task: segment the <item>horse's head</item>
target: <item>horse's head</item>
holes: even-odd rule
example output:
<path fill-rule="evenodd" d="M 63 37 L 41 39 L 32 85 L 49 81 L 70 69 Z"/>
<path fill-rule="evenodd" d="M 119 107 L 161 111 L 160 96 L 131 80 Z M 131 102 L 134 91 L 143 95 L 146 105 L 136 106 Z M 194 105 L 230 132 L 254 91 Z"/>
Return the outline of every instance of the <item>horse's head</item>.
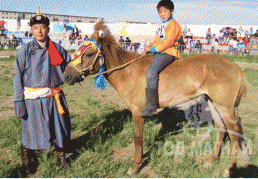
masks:
<path fill-rule="evenodd" d="M 66 84 L 72 85 L 83 80 L 83 77 L 88 77 L 86 76 L 94 74 L 98 73 L 98 72 L 100 68 L 100 64 L 103 64 L 103 57 L 102 57 L 100 52 L 101 44 L 98 43 L 101 42 L 101 38 L 102 38 L 106 35 L 107 31 L 107 27 L 105 26 L 103 21 L 101 21 L 94 25 L 94 32 L 91 36 L 91 38 L 89 41 L 85 41 L 81 47 L 73 54 L 72 59 L 64 73 L 64 79 Z"/>

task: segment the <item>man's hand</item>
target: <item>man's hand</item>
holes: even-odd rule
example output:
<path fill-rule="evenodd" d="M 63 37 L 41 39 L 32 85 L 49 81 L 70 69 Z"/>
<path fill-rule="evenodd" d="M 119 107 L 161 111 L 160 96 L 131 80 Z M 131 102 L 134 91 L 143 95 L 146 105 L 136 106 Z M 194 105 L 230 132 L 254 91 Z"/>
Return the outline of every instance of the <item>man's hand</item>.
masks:
<path fill-rule="evenodd" d="M 24 101 L 19 101 L 15 102 L 15 109 L 16 117 L 18 118 L 22 118 L 26 120 L 28 117 L 26 105 Z"/>

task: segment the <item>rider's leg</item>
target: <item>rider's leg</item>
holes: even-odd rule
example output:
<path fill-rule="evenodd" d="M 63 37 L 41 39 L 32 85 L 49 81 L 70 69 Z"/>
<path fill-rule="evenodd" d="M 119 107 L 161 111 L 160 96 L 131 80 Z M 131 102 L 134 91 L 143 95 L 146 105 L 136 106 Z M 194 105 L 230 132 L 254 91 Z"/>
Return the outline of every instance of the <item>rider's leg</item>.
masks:
<path fill-rule="evenodd" d="M 146 97 L 146 101 L 145 108 L 141 111 L 140 111 L 139 115 L 143 117 L 146 116 L 148 116 L 156 112 L 156 111 L 158 107 L 158 89 L 159 73 L 169 64 L 173 62 L 176 58 L 173 56 L 166 54 L 156 54 L 155 53 L 153 62 L 150 65 L 148 69 L 147 74 L 146 81 L 147 79 Z"/>

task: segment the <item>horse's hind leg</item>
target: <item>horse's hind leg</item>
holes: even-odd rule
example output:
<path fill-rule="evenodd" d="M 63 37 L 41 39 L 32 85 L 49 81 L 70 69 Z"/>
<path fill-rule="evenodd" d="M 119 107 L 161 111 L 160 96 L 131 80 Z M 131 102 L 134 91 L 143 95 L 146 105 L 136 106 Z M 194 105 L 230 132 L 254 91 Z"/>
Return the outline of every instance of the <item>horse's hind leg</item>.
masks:
<path fill-rule="evenodd" d="M 227 128 L 228 133 L 231 141 L 230 160 L 228 168 L 226 169 L 225 170 L 223 174 L 224 177 L 229 177 L 230 173 L 235 166 L 236 168 L 237 160 L 238 146 L 241 146 L 241 141 L 244 140 L 243 133 L 240 121 L 236 118 L 235 114 L 234 109 L 230 111 L 229 110 L 228 114 L 224 115 L 223 119 Z"/>
<path fill-rule="evenodd" d="M 217 129 L 217 139 L 216 144 L 214 148 L 213 154 L 212 154 L 210 159 L 207 161 L 208 163 L 213 161 L 214 160 L 219 158 L 222 142 L 225 135 L 225 132 L 228 132 L 231 142 L 230 159 L 229 166 L 224 170 L 223 175 L 225 177 L 229 177 L 232 170 L 236 165 L 237 163 L 237 153 L 238 145 L 241 141 L 243 136 L 242 128 L 240 122 L 236 118 L 234 109 L 231 109 L 215 104 L 215 106 L 210 102 L 208 102 L 210 107 L 211 107 L 212 115 L 213 115 L 217 114 L 217 118 L 214 117 L 214 121 Z"/>
<path fill-rule="evenodd" d="M 210 157 L 209 158 L 205 163 L 204 166 L 208 168 L 211 167 L 213 161 L 219 159 L 220 154 L 221 150 L 222 143 L 226 132 L 226 128 L 225 125 L 222 120 L 221 116 L 210 100 L 208 100 L 208 104 L 210 108 L 214 121 L 217 131 L 217 136 L 215 146 L 212 152 Z"/>

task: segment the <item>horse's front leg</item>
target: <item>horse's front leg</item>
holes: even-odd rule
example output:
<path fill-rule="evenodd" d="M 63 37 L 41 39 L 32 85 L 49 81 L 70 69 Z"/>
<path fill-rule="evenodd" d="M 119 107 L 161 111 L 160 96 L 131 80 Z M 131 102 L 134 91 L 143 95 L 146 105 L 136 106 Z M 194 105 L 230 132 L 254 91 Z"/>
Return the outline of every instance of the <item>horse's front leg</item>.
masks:
<path fill-rule="evenodd" d="M 134 175 L 138 173 L 139 172 L 139 168 L 142 164 L 143 149 L 142 144 L 143 138 L 143 134 L 144 118 L 143 118 L 137 114 L 140 112 L 138 110 L 133 112 L 133 116 L 135 127 L 135 136 L 134 140 L 135 146 L 135 153 L 133 157 L 133 163 L 128 172 L 129 175 Z"/>

